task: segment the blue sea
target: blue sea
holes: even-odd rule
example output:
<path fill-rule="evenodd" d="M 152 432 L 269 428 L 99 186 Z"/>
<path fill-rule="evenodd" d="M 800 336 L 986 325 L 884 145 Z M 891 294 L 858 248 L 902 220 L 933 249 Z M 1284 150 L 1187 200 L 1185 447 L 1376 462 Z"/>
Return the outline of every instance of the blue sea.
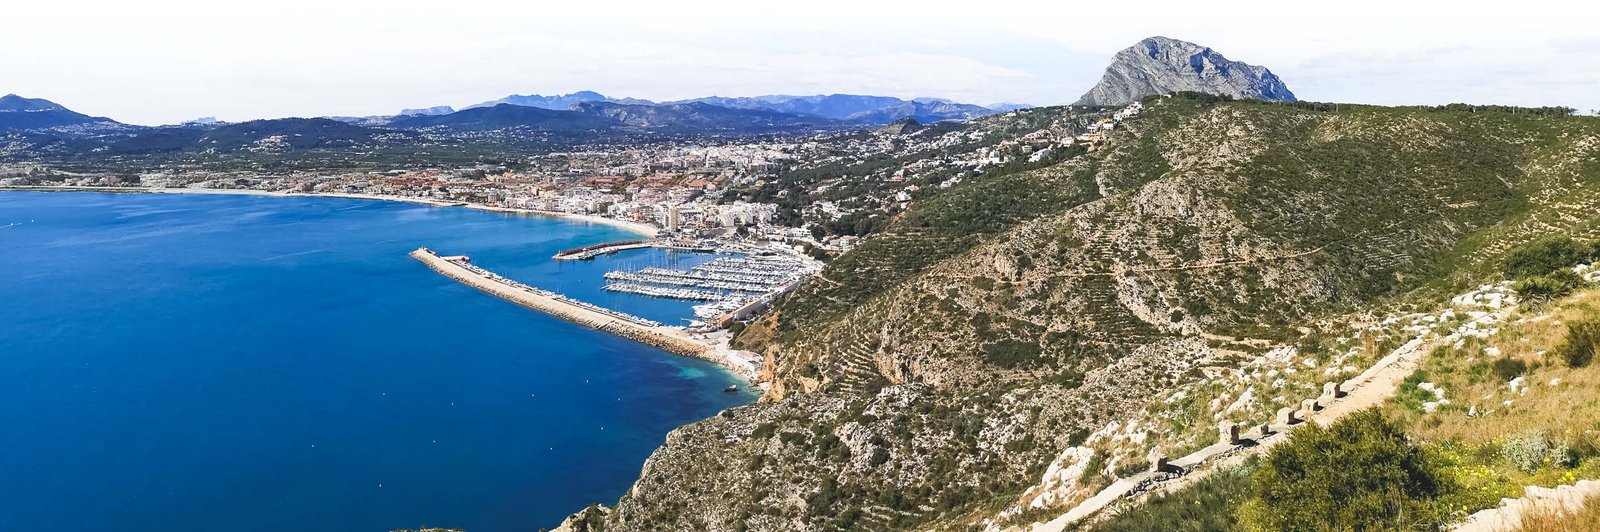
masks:
<path fill-rule="evenodd" d="M 668 430 L 753 400 L 749 392 L 723 393 L 739 380 L 716 367 L 554 319 L 454 283 L 406 255 L 418 246 L 471 257 L 475 263 L 524 282 L 665 323 L 681 323 L 691 303 L 603 292 L 604 271 L 660 264 L 693 265 L 713 256 L 642 249 L 584 262 L 553 262 L 551 255 L 561 249 L 636 236 L 608 226 L 545 218 L 367 200 L 201 195 L 0 192 L 0 530 L 77 531 L 379 531 L 426 526 L 457 527 L 472 532 L 538 530 L 587 505 L 620 498 Z"/>

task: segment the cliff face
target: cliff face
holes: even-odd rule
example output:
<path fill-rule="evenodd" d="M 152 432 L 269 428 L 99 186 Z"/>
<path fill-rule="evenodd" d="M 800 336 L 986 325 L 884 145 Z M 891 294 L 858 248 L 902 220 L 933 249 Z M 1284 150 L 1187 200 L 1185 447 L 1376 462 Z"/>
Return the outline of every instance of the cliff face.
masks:
<path fill-rule="evenodd" d="M 1280 106 L 1181 98 L 1152 100 L 1144 114 L 1127 121 L 1098 150 L 1046 169 L 968 181 L 917 204 L 886 230 L 834 262 L 736 339 L 744 346 L 767 350 L 775 386 L 766 400 L 675 431 L 647 463 L 639 481 L 612 511 L 587 514 L 606 529 L 810 530 L 963 527 L 987 522 L 1003 510 L 1036 501 L 1032 486 L 1087 440 L 1095 445 L 1172 388 L 1236 370 L 1262 348 L 1312 341 L 1307 325 L 1437 283 L 1465 285 L 1511 243 L 1538 236 L 1556 225 L 1573 234 L 1600 234 L 1600 122 L 1583 118 L 1367 107 L 1337 111 L 1313 105 Z M 1105 461 L 1076 465 L 1086 479 L 1130 467 L 1175 434 L 1212 420 L 1196 418 L 1183 426 L 1141 426 Z M 1058 509 L 1054 500 L 1036 505 L 1039 516 Z"/>
<path fill-rule="evenodd" d="M 1089 106 L 1123 106 L 1146 97 L 1178 91 L 1191 91 L 1253 99 L 1295 101 L 1295 96 L 1276 75 L 1266 68 L 1230 60 L 1208 47 L 1164 37 L 1150 37 L 1118 53 L 1098 84 L 1079 99 L 1074 105 Z"/>

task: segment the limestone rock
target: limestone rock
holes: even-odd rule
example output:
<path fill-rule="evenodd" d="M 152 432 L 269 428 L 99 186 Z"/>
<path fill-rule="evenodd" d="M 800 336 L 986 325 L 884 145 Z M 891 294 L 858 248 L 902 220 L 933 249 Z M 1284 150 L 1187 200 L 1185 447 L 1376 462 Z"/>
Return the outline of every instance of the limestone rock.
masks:
<path fill-rule="evenodd" d="M 1201 92 L 1253 99 L 1295 101 L 1295 96 L 1276 75 L 1266 68 L 1230 60 L 1209 47 L 1165 37 L 1150 37 L 1116 54 L 1099 83 L 1079 99 L 1074 105 L 1091 106 L 1121 106 L 1137 101 L 1145 97 L 1179 91 Z"/>

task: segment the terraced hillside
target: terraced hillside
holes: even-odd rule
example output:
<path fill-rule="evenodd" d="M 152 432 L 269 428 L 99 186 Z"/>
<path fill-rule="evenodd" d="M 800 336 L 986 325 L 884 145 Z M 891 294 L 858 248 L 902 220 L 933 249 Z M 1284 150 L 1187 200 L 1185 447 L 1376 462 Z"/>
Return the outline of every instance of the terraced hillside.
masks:
<path fill-rule="evenodd" d="M 1002 509 L 1015 506 L 1057 456 L 1171 388 L 1238 365 L 1273 346 L 1312 341 L 1319 320 L 1350 315 L 1379 304 L 1430 300 L 1485 279 L 1508 246 L 1554 230 L 1578 236 L 1600 234 L 1600 120 L 1541 110 L 1419 109 L 1232 102 L 1184 96 L 1151 100 L 1144 115 L 1128 120 L 1098 150 L 1049 168 L 965 183 L 914 205 L 885 231 L 839 259 L 736 340 L 767 352 L 774 385 L 765 401 L 674 432 L 645 466 L 641 479 L 613 510 L 593 509 L 569 527 L 815 530 L 922 527 L 959 528 L 987 523 Z M 1130 458 L 1088 464 L 1083 480 L 1145 467 Z"/>

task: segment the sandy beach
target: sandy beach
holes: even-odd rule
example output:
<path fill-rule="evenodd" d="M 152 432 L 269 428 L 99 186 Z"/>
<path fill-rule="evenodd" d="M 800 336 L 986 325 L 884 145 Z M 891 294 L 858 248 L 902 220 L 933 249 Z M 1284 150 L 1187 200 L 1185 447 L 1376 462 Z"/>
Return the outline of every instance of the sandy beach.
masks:
<path fill-rule="evenodd" d="M 269 196 L 274 197 L 321 197 L 411 203 L 439 207 L 463 206 L 467 208 L 511 214 L 543 216 L 616 227 L 650 238 L 655 237 L 660 230 L 649 224 L 614 219 L 601 216 L 493 206 L 475 203 L 453 202 L 411 197 L 348 193 L 310 193 L 240 189 L 169 188 L 143 187 L 38 186 L 3 186 L 0 190 L 33 191 L 71 191 L 123 193 L 194 194 Z"/>
<path fill-rule="evenodd" d="M 560 218 L 575 221 L 612 226 L 633 232 L 648 238 L 653 238 L 659 233 L 659 229 L 647 224 L 593 215 L 586 215 L 552 211 L 491 206 L 473 203 L 465 205 L 468 208 L 505 213 L 542 216 Z"/>

